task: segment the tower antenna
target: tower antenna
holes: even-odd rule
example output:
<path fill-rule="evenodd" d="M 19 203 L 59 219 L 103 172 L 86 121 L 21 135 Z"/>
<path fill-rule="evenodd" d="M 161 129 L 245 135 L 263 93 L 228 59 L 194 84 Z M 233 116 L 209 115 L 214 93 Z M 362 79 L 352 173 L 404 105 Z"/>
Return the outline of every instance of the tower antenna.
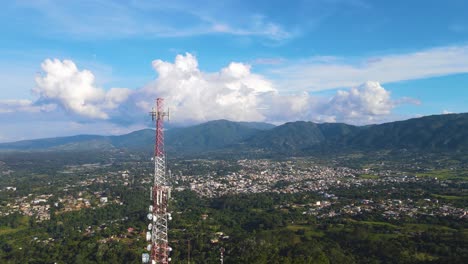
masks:
<path fill-rule="evenodd" d="M 150 112 L 153 121 L 156 121 L 156 130 L 154 152 L 154 179 L 153 186 L 151 190 L 151 200 L 154 202 L 149 207 L 148 219 L 151 221 L 148 225 L 148 230 L 146 236 L 147 241 L 152 241 L 146 248 L 151 253 L 143 253 L 142 258 L 142 263 L 161 264 L 168 264 L 171 260 L 168 253 L 173 250 L 168 244 L 168 220 L 172 219 L 170 214 L 167 209 L 168 201 L 170 198 L 170 187 L 166 172 L 166 158 L 164 148 L 164 131 L 163 126 L 165 118 L 169 119 L 169 111 L 163 111 L 164 98 L 156 98 L 156 109 Z"/>

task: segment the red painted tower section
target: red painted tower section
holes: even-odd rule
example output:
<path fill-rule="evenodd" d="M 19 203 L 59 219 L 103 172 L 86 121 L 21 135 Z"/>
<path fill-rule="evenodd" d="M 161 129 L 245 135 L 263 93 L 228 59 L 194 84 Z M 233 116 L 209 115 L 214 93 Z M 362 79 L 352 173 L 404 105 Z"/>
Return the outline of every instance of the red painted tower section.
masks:
<path fill-rule="evenodd" d="M 164 148 L 164 128 L 163 130 L 164 118 L 169 118 L 169 112 L 164 112 L 163 110 L 164 98 L 157 98 L 156 103 L 156 108 L 150 113 L 152 117 L 156 122 L 156 131 L 154 153 L 154 182 L 151 191 L 151 198 L 153 202 L 149 209 L 148 219 L 152 222 L 148 225 L 147 240 L 151 241 L 151 245 L 148 245 L 147 249 L 151 254 L 144 253 L 142 257 L 143 263 L 150 263 L 154 264 L 158 263 L 162 264 L 166 264 L 170 262 L 169 253 L 171 249 L 168 245 L 168 222 L 171 218 L 171 216 L 167 209 L 168 203 L 170 196 L 170 187 L 166 175 L 166 160 Z"/>

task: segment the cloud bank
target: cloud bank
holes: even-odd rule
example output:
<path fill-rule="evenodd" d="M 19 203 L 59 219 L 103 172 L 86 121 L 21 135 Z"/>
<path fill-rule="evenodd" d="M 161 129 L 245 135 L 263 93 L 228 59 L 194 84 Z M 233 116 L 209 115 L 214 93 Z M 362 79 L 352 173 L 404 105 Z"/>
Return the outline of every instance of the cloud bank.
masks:
<path fill-rule="evenodd" d="M 50 123 L 60 131 L 76 130 L 81 132 L 98 130 L 97 134 L 110 134 L 143 127 L 151 122 L 147 114 L 154 106 L 154 98 L 163 97 L 171 112 L 171 123 L 175 125 L 184 125 L 219 119 L 227 119 L 235 121 L 261 121 L 279 124 L 289 121 L 302 120 L 321 122 L 344 122 L 354 124 L 378 123 L 392 119 L 392 110 L 401 103 L 418 103 L 407 98 L 393 99 L 390 92 L 375 81 L 367 81 L 360 85 L 340 90 L 328 97 L 315 95 L 307 92 L 285 93 L 266 77 L 252 72 L 251 65 L 239 62 L 232 62 L 215 72 L 205 72 L 199 69 L 197 57 L 189 53 L 177 55 L 173 62 L 158 60 L 151 62 L 158 77 L 139 89 L 115 88 L 106 89 L 96 86 L 94 74 L 90 70 L 80 69 L 70 60 L 47 59 L 41 64 L 42 74 L 35 77 L 36 86 L 33 90 L 36 100 L 0 100 L 0 122 L 14 118 L 23 122 L 23 127 L 30 120 Z M 51 131 L 50 127 L 41 131 Z"/>
<path fill-rule="evenodd" d="M 280 123 L 295 120 L 306 120 L 330 122 L 345 122 L 357 124 L 366 124 L 386 120 L 391 114 L 393 108 L 402 103 L 418 103 L 407 100 L 393 100 L 389 92 L 377 82 L 368 81 L 346 90 L 338 90 L 334 96 L 329 98 L 315 96 L 306 92 L 302 92 L 295 94 L 284 94 L 273 83 L 263 76 L 251 72 L 251 66 L 243 63 L 233 62 L 226 67 L 217 72 L 209 73 L 202 72 L 198 67 L 198 62 L 192 54 L 177 55 L 174 63 L 157 60 L 153 61 L 153 66 L 159 77 L 136 94 L 140 94 L 136 103 L 143 111 L 151 108 L 153 102 L 147 98 L 164 97 L 172 110 L 176 122 L 198 122 L 224 118 L 236 121 L 262 121 Z"/>
<path fill-rule="evenodd" d="M 277 123 L 295 120 L 305 120 L 362 124 L 384 120 L 390 115 L 393 108 L 402 102 L 391 98 L 391 94 L 377 82 L 369 81 L 349 89 L 337 91 L 335 95 L 328 98 L 315 96 L 306 92 L 294 94 L 285 94 L 264 76 L 253 73 L 249 64 L 233 62 L 216 72 L 204 72 L 199 69 L 197 58 L 189 53 L 177 55 L 174 62 L 154 60 L 152 65 L 158 77 L 140 89 L 113 88 L 106 90 L 95 86 L 93 73 L 88 70 L 81 70 L 70 60 L 47 59 L 41 65 L 43 74 L 36 77 L 36 86 L 32 91 L 39 97 L 35 102 L 19 101 L 14 104 L 10 103 L 10 107 L 20 111 L 45 111 L 56 107 L 86 120 L 108 120 L 115 123 L 133 124 L 132 120 L 142 120 L 134 117 L 147 113 L 153 106 L 155 97 L 164 97 L 172 113 L 172 122 L 179 124 L 195 123 L 218 119 L 227 119 L 235 121 L 263 121 Z M 4 102 L 0 108 L 4 113 L 8 105 Z"/>

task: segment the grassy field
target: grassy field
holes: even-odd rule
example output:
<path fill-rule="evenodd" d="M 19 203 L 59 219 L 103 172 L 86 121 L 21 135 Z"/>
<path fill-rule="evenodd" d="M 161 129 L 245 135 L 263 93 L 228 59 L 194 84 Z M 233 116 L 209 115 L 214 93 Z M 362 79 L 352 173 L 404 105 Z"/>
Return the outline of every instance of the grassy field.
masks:
<path fill-rule="evenodd" d="M 0 236 L 11 234 L 24 230 L 26 227 L 11 228 L 7 227 L 1 227 L 0 230 Z"/>
<path fill-rule="evenodd" d="M 360 178 L 365 179 L 378 179 L 379 177 L 380 176 L 369 174 L 363 174 L 359 175 Z"/>
<path fill-rule="evenodd" d="M 447 195 L 431 194 L 434 198 L 442 199 L 447 200 L 468 200 L 468 196 L 463 196 Z"/>
<path fill-rule="evenodd" d="M 18 222 L 18 227 L 14 228 L 4 226 L 0 227 L 0 236 L 1 236 L 18 232 L 24 230 L 28 227 L 29 217 L 27 216 L 22 216 Z"/>
<path fill-rule="evenodd" d="M 404 224 L 404 229 L 402 229 L 406 232 L 416 232 L 420 231 L 420 232 L 424 231 L 428 231 L 429 229 L 448 232 L 454 232 L 458 230 L 446 226 L 430 224 Z"/>
<path fill-rule="evenodd" d="M 442 180 L 464 180 L 468 179 L 468 171 L 463 171 L 455 170 L 446 169 L 442 170 L 437 170 L 420 173 L 416 173 L 416 176 L 421 177 L 427 177 L 436 178 Z"/>
<path fill-rule="evenodd" d="M 370 226 L 375 228 L 379 228 L 382 230 L 386 229 L 387 230 L 391 230 L 400 232 L 402 234 L 408 234 L 416 232 L 425 232 L 429 230 L 429 229 L 436 230 L 443 232 L 455 232 L 458 230 L 445 226 L 441 225 L 429 224 L 413 224 L 408 223 L 400 225 L 397 225 L 386 222 L 370 221 L 358 221 L 351 219 L 347 220 L 353 223 L 353 224 Z M 467 231 L 463 228 L 463 232 Z"/>
<path fill-rule="evenodd" d="M 297 232 L 297 231 L 302 230 L 304 230 L 304 235 L 307 237 L 323 237 L 325 234 L 321 231 L 316 230 L 310 225 L 301 225 L 298 224 L 294 225 L 288 225 L 286 228 L 286 229 Z"/>
<path fill-rule="evenodd" d="M 379 227 L 385 227 L 391 229 L 395 229 L 400 228 L 397 226 L 386 222 L 368 221 L 357 221 L 354 223 L 368 225 Z"/>

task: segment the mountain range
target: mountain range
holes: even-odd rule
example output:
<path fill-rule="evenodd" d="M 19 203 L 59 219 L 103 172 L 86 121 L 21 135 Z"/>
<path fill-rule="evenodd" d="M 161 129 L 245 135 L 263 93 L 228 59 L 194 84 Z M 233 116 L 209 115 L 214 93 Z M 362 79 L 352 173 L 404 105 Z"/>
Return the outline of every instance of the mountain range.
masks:
<path fill-rule="evenodd" d="M 388 150 L 405 149 L 419 151 L 457 151 L 468 150 L 468 113 L 426 116 L 418 118 L 375 125 L 355 126 L 342 123 L 317 123 L 301 121 L 290 122 L 277 126 L 265 123 L 251 122 L 235 122 L 224 120 L 212 121 L 193 126 L 180 128 L 171 128 L 165 132 L 166 146 L 167 153 L 191 154 L 215 152 L 256 151 L 261 150 L 265 152 L 290 155 L 314 153 L 318 151 L 335 152 L 352 150 Z M 145 129 L 118 136 L 80 135 L 76 136 L 29 140 L 0 144 L 0 150 L 19 150 L 23 151 L 44 150 L 87 150 L 126 149 L 136 151 L 152 151 L 155 133 L 153 129 Z"/>

